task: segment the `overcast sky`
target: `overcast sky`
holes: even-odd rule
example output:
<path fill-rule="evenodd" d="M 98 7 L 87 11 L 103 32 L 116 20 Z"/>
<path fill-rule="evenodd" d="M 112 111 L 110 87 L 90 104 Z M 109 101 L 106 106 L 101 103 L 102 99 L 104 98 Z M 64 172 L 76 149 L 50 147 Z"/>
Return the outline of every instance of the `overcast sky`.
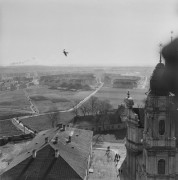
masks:
<path fill-rule="evenodd" d="M 0 65 L 9 65 L 12 63 L 24 62 L 26 64 L 49 65 L 111 65 L 126 66 L 138 65 L 142 66 L 146 65 L 153 66 L 159 61 L 159 42 L 166 43 L 170 41 L 170 31 L 174 30 L 174 37 L 178 36 L 178 5 L 177 0 L 14 0 L 0 0 Z M 61 53 L 64 48 L 70 53 L 67 58 Z"/>

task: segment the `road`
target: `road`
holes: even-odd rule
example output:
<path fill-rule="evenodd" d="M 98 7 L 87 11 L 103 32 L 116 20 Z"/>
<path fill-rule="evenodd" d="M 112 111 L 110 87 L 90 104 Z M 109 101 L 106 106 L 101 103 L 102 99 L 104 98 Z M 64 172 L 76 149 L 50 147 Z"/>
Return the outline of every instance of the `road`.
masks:
<path fill-rule="evenodd" d="M 104 83 L 102 82 L 100 82 L 100 84 L 98 88 L 88 96 L 82 100 L 74 107 L 67 110 L 58 111 L 63 113 L 67 112 L 71 112 L 76 108 L 78 108 L 93 96 L 103 87 Z M 56 113 L 56 111 L 52 112 L 43 113 L 39 114 L 41 113 L 36 113 L 31 116 L 24 116 L 19 119 L 23 119 L 36 116 L 44 115 L 53 114 L 51 113 Z"/>
<path fill-rule="evenodd" d="M 75 109 L 79 108 L 81 106 L 88 100 L 93 96 L 103 87 L 104 83 L 102 82 L 100 82 L 100 86 L 92 93 L 81 101 L 74 107 L 67 110 L 61 111 L 59 112 L 70 112 L 74 110 Z"/>

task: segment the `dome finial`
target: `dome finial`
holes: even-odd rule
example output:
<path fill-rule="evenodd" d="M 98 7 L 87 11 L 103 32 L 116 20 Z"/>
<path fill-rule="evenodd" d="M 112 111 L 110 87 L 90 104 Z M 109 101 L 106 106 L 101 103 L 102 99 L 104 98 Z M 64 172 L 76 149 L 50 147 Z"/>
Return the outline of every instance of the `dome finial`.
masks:
<path fill-rule="evenodd" d="M 129 99 L 130 95 L 130 92 L 128 91 L 127 96 Z"/>
<path fill-rule="evenodd" d="M 162 59 L 161 56 L 162 58 L 161 53 L 162 47 L 162 43 L 159 44 L 160 50 L 160 63 L 162 63 Z"/>

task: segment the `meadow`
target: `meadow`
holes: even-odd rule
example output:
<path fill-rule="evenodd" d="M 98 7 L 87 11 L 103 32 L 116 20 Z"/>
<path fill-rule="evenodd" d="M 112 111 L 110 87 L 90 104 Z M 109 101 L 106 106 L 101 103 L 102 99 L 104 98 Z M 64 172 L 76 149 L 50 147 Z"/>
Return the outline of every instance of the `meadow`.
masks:
<path fill-rule="evenodd" d="M 17 128 L 15 127 L 11 121 L 12 120 L 6 120 L 4 121 L 0 121 L 0 137 L 6 136 L 10 136 L 23 134 L 23 132 Z"/>
<path fill-rule="evenodd" d="M 21 89 L 19 90 L 5 92 L 1 92 L 0 95 L 0 109 L 3 108 L 18 109 L 27 111 L 31 111 L 30 108 L 30 104 L 27 99 L 23 90 Z"/>
<path fill-rule="evenodd" d="M 40 131 L 52 128 L 52 125 L 51 116 L 47 114 L 41 114 L 43 115 L 29 117 L 29 118 L 20 119 L 21 122 L 26 126 L 34 130 L 35 131 L 40 132 Z M 69 122 L 74 116 L 75 115 L 71 112 L 62 112 L 58 113 L 56 120 L 56 123 L 61 123 L 65 124 Z"/>
<path fill-rule="evenodd" d="M 2 92 L 0 94 L 0 120 L 4 119 L 8 119 L 12 117 L 26 115 L 24 114 L 29 114 L 31 113 L 30 104 L 25 95 L 23 90 L 18 90 L 14 91 Z"/>
<path fill-rule="evenodd" d="M 37 88 L 31 88 L 26 90 L 32 101 L 37 107 L 40 113 L 49 112 L 49 111 L 58 110 L 67 110 L 74 106 L 76 103 L 82 100 L 90 94 L 93 92 L 91 91 L 66 91 L 50 89 L 46 86 L 41 86 Z"/>
<path fill-rule="evenodd" d="M 144 104 L 144 99 L 146 98 L 146 94 L 144 94 L 148 91 L 145 89 L 124 89 L 108 87 L 103 87 L 94 95 L 100 99 L 108 99 L 113 107 L 113 108 L 117 108 L 121 103 L 124 103 L 124 98 L 127 97 L 128 90 L 130 92 L 130 96 L 132 97 L 134 101 L 135 107 L 139 106 L 143 106 Z"/>

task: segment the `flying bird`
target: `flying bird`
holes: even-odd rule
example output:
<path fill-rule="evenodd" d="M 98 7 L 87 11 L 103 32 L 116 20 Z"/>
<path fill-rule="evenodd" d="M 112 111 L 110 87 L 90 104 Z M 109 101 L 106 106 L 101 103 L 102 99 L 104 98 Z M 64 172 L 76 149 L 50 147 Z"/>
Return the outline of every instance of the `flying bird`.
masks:
<path fill-rule="evenodd" d="M 69 52 L 67 52 L 64 48 L 63 52 L 66 57 L 67 57 L 67 56 Z"/>

